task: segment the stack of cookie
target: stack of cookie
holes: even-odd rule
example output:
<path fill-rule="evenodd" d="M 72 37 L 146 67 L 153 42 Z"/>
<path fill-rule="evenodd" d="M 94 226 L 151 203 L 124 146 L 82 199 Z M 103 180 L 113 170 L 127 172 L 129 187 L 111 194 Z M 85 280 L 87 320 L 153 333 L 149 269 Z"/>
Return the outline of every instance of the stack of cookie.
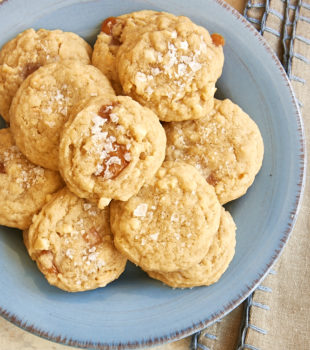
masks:
<path fill-rule="evenodd" d="M 224 62 L 223 48 L 224 40 L 219 34 L 210 35 L 207 30 L 193 23 L 186 17 L 151 11 L 142 11 L 115 17 L 109 17 L 103 23 L 92 53 L 92 65 L 90 65 L 91 47 L 75 34 L 58 31 L 28 30 L 5 45 L 0 52 L 0 112 L 11 127 L 0 131 L 0 224 L 24 229 L 24 241 L 30 255 L 50 283 L 66 291 L 82 291 L 104 286 L 118 277 L 123 272 L 128 258 L 151 276 L 173 287 L 189 287 L 212 284 L 217 281 L 227 268 L 234 255 L 236 227 L 232 218 L 222 205 L 243 195 L 252 183 L 262 164 L 263 143 L 258 127 L 250 117 L 229 100 L 219 101 L 214 99 L 215 83 L 221 74 Z"/>

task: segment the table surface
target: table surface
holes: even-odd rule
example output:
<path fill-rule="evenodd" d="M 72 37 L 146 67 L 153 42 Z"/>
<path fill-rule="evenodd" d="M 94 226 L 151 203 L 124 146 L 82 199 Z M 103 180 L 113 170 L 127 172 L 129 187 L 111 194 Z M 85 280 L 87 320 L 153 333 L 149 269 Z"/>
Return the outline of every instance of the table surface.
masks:
<path fill-rule="evenodd" d="M 68 347 L 64 346 L 47 341 L 24 331 L 0 317 L 0 350 L 17 350 L 15 349 L 23 350 L 60 350 L 71 349 Z M 190 340 L 188 338 L 178 342 L 169 344 L 163 347 L 158 347 L 152 349 L 156 350 L 177 350 L 188 349 Z M 235 8 L 242 13 L 246 2 L 246 0 L 227 0 L 227 2 Z M 4 0 L 0 0 L 1 3 Z"/>

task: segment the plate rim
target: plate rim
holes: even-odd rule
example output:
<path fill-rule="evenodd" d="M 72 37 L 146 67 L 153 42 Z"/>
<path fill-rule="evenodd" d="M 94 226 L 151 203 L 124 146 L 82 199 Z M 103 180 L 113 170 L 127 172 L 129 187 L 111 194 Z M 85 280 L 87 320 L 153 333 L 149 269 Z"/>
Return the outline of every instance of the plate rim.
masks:
<path fill-rule="evenodd" d="M 305 132 L 303 120 L 292 85 L 280 61 L 268 43 L 245 17 L 234 8 L 223 0 L 209 0 L 216 3 L 222 8 L 235 17 L 237 21 L 253 34 L 258 40 L 264 49 L 270 56 L 281 74 L 284 83 L 285 83 L 292 98 L 290 102 L 295 111 L 294 116 L 296 123 L 298 134 L 298 141 L 300 145 L 299 152 L 299 167 L 300 171 L 298 184 L 297 185 L 299 189 L 295 195 L 295 204 L 291 212 L 284 231 L 277 247 L 274 248 L 274 254 L 261 270 L 264 271 L 259 273 L 259 277 L 246 286 L 237 297 L 230 301 L 227 305 L 223 305 L 218 311 L 205 319 L 193 324 L 190 326 L 174 333 L 151 339 L 127 343 L 106 343 L 102 342 L 94 343 L 90 341 L 82 342 L 64 337 L 61 335 L 54 335 L 42 330 L 35 326 L 27 324 L 27 321 L 23 321 L 0 306 L 0 316 L 21 329 L 47 340 L 63 345 L 85 349 L 91 348 L 101 350 L 120 349 L 135 349 L 158 345 L 179 340 L 199 331 L 215 322 L 218 319 L 226 315 L 241 304 L 256 288 L 268 273 L 272 267 L 280 257 L 287 242 L 293 230 L 301 207 L 306 181 L 307 156 L 306 147 Z M 3 0 L 0 4 L 1 6 L 9 0 Z"/>

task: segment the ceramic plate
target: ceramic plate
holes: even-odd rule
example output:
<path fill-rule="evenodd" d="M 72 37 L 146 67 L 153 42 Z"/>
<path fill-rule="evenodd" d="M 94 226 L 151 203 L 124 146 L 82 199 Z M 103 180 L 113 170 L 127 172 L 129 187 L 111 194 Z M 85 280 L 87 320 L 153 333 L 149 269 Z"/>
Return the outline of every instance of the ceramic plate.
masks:
<path fill-rule="evenodd" d="M 229 97 L 249 113 L 259 126 L 265 143 L 265 155 L 262 168 L 253 185 L 245 196 L 228 205 L 238 227 L 236 254 L 229 268 L 216 285 L 183 290 L 174 290 L 148 277 L 139 269 L 129 264 L 124 274 L 116 281 L 105 288 L 83 293 L 69 294 L 49 285 L 28 257 L 19 231 L 0 227 L 0 312 L 4 317 L 25 329 L 54 341 L 82 347 L 108 348 L 139 347 L 179 339 L 198 330 L 232 310 L 257 286 L 280 253 L 291 231 L 296 218 L 304 182 L 304 147 L 302 123 L 288 80 L 276 57 L 257 33 L 237 12 L 220 0 L 100 0 L 86 1 L 68 0 L 64 1 L 46 0 L 5 0 L 0 7 L 0 46 L 20 32 L 30 27 L 73 31 L 93 43 L 99 30 L 100 23 L 104 18 L 143 9 L 164 10 L 178 15 L 185 14 L 198 24 L 204 26 L 211 32 L 219 32 L 226 38 L 224 72 L 217 85 L 219 98 Z"/>

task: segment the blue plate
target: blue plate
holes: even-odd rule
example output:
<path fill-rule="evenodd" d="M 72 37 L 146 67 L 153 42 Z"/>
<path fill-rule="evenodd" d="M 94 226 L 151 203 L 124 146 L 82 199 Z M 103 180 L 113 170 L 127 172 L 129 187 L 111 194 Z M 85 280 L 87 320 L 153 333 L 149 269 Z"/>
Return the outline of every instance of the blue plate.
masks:
<path fill-rule="evenodd" d="M 100 23 L 104 18 L 143 9 L 163 10 L 176 14 L 184 14 L 210 31 L 220 33 L 226 38 L 224 72 L 218 83 L 218 98 L 228 97 L 249 113 L 259 126 L 265 143 L 265 155 L 262 169 L 246 195 L 228 206 L 238 226 L 236 254 L 229 268 L 216 285 L 184 290 L 174 290 L 148 277 L 139 269 L 129 264 L 124 274 L 116 281 L 105 288 L 83 293 L 70 294 L 50 286 L 27 255 L 19 231 L 0 227 L 0 312 L 4 317 L 25 329 L 56 342 L 83 347 L 107 348 L 140 347 L 175 340 L 193 333 L 232 310 L 258 285 L 280 253 L 294 225 L 304 184 L 304 141 L 302 123 L 290 85 L 280 64 L 264 40 L 236 11 L 220 0 L 106 0 L 102 1 L 52 0 L 6 0 L 0 7 L 0 46 L 28 27 L 53 29 L 57 28 L 77 33 L 93 43 L 99 30 Z"/>

